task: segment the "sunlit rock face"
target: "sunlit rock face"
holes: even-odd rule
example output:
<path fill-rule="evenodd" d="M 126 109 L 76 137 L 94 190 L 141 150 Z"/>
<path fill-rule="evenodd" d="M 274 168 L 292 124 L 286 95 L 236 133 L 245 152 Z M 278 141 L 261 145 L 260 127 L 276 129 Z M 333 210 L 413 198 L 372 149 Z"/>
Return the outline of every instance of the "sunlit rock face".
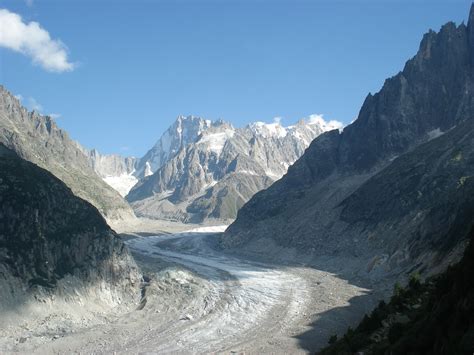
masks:
<path fill-rule="evenodd" d="M 141 167 L 148 167 L 153 174 L 146 177 L 132 188 L 127 197 L 138 215 L 153 218 L 175 219 L 187 222 L 200 222 L 211 219 L 232 220 L 236 217 L 238 209 L 257 192 L 266 188 L 285 174 L 289 166 L 300 157 L 313 139 L 325 131 L 342 128 L 341 123 L 334 121 L 327 122 L 320 116 L 314 115 L 286 128 L 278 122 L 270 123 L 256 122 L 242 128 L 236 128 L 224 121 L 220 120 L 214 122 L 191 116 L 178 118 L 174 125 L 163 135 L 155 146 L 141 161 Z"/>

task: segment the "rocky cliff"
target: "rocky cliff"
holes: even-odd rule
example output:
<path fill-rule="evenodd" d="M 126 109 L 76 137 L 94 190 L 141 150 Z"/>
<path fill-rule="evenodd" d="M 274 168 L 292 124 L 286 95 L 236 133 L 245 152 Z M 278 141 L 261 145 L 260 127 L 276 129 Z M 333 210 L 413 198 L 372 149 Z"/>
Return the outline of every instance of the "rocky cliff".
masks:
<path fill-rule="evenodd" d="M 128 204 L 122 199 L 120 195 L 100 178 L 92 168 L 88 159 L 76 142 L 72 141 L 66 132 L 58 127 L 51 117 L 41 115 L 36 112 L 28 112 L 14 96 L 0 86 L 0 142 L 17 153 L 22 158 L 32 162 L 49 171 L 66 183 L 76 195 L 90 202 L 109 220 L 134 218 L 133 212 Z"/>
<path fill-rule="evenodd" d="M 138 179 L 142 179 L 154 173 L 168 161 L 178 154 L 178 152 L 189 144 L 194 142 L 200 134 L 211 126 L 211 121 L 202 119 L 195 116 L 178 116 L 175 122 L 161 136 L 155 144 L 142 158 L 138 160 L 135 175 Z"/>
<path fill-rule="evenodd" d="M 12 310 L 20 303 L 37 298 L 52 297 L 61 295 L 80 302 L 79 295 L 91 293 L 95 295 L 95 300 L 112 305 L 135 302 L 139 299 L 140 273 L 133 259 L 124 245 L 110 228 L 97 210 L 87 202 L 75 196 L 64 183 L 45 170 L 18 157 L 15 153 L 4 146 L 0 146 L 0 310 Z"/>
<path fill-rule="evenodd" d="M 188 127 L 186 136 L 189 143 L 173 153 L 172 157 L 167 158 L 153 175 L 147 177 L 134 186 L 127 197 L 138 215 L 154 218 L 166 218 L 194 222 L 201 222 L 208 219 L 230 220 L 234 219 L 239 208 L 258 191 L 266 188 L 285 173 L 290 165 L 299 157 L 314 138 L 325 131 L 340 127 L 338 122 L 325 122 L 320 116 L 313 116 L 292 126 L 284 127 L 277 122 L 270 124 L 259 122 L 251 124 L 243 128 L 235 128 L 229 123 L 222 121 L 211 122 L 193 117 L 179 118 L 175 126 Z M 195 126 L 192 131 L 189 126 Z M 176 138 L 175 141 L 184 142 Z"/>
<path fill-rule="evenodd" d="M 387 80 L 379 93 L 367 96 L 356 121 L 341 132 L 331 131 L 315 139 L 303 156 L 290 168 L 287 175 L 267 189 L 255 195 L 239 212 L 237 220 L 229 228 L 222 241 L 224 247 L 245 246 L 251 250 L 259 239 L 271 239 L 281 246 L 294 247 L 314 255 L 329 254 L 345 254 L 368 260 L 368 269 L 388 271 L 415 264 L 434 265 L 437 252 L 446 252 L 462 241 L 465 235 L 460 233 L 457 240 L 443 242 L 436 229 L 456 228 L 458 218 L 462 220 L 472 203 L 464 188 L 470 189 L 471 164 L 470 155 L 472 144 L 472 126 L 468 122 L 474 118 L 473 66 L 474 50 L 472 36 L 474 25 L 474 10 L 467 25 L 445 24 L 438 33 L 431 31 L 424 36 L 417 55 L 407 62 L 402 72 Z M 434 138 L 445 132 L 445 137 Z"/>

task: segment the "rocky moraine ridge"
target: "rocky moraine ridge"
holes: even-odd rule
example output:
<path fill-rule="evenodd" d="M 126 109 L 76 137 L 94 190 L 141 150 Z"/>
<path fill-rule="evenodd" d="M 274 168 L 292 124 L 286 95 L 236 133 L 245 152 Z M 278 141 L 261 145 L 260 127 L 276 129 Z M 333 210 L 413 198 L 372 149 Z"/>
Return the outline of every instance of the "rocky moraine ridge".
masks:
<path fill-rule="evenodd" d="M 267 189 L 258 193 L 239 211 L 237 219 L 226 232 L 220 243 L 227 248 L 240 248 L 253 253 L 265 246 L 276 244 L 275 251 L 290 247 L 309 255 L 335 255 L 357 257 L 364 272 L 369 271 L 373 275 L 399 272 L 405 270 L 435 271 L 437 266 L 459 257 L 465 245 L 471 221 L 468 217 L 473 210 L 472 191 L 472 162 L 474 102 L 474 6 L 467 25 L 448 23 L 438 32 L 431 31 L 423 36 L 418 53 L 408 61 L 402 71 L 385 82 L 379 93 L 367 96 L 356 121 L 340 132 L 336 130 L 325 133 L 315 139 L 302 157 L 291 167 L 286 175 Z M 451 239 L 446 241 L 445 235 L 450 235 Z"/>

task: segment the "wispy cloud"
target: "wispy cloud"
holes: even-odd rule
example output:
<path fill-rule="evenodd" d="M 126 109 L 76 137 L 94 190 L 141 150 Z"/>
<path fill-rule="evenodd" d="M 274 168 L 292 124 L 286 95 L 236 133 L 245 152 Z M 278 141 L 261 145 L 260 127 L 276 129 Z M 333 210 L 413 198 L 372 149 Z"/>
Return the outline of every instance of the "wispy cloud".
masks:
<path fill-rule="evenodd" d="M 49 116 L 55 120 L 56 120 L 62 117 L 62 115 L 58 113 L 51 113 L 47 115 Z"/>
<path fill-rule="evenodd" d="M 34 0 L 25 0 L 26 5 L 31 8 L 31 6 L 32 8 L 34 4 Z"/>
<path fill-rule="evenodd" d="M 25 105 L 31 110 L 38 111 L 36 112 L 40 112 L 43 110 L 43 106 L 34 98 L 33 97 L 29 97 L 26 101 Z"/>
<path fill-rule="evenodd" d="M 276 116 L 278 117 L 274 117 L 273 120 L 274 123 L 281 124 L 282 118 L 281 116 Z"/>
<path fill-rule="evenodd" d="M 15 96 L 22 104 L 23 105 L 30 110 L 33 110 L 41 113 L 43 109 L 43 107 L 36 99 L 32 97 L 28 97 L 26 98 L 22 95 L 20 94 L 15 95 Z M 52 117 L 54 116 L 49 115 Z"/>
<path fill-rule="evenodd" d="M 34 63 L 41 66 L 46 70 L 54 72 L 60 72 L 71 71 L 75 68 L 75 64 L 70 62 L 68 58 L 67 48 L 60 40 L 51 38 L 50 34 L 36 22 L 25 23 L 20 15 L 9 11 L 5 9 L 0 9 L 0 47 L 4 47 L 23 54 L 31 58 Z"/>

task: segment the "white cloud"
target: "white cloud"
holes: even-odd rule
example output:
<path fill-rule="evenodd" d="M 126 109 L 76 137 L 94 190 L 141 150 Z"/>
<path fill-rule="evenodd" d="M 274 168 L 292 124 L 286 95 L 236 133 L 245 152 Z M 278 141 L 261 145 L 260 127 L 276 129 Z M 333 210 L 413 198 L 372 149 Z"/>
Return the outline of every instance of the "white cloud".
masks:
<path fill-rule="evenodd" d="M 51 113 L 47 115 L 49 116 L 55 120 L 56 120 L 62 117 L 62 115 L 58 113 Z"/>
<path fill-rule="evenodd" d="M 24 98 L 21 94 L 18 94 L 14 96 L 17 99 L 21 102 L 23 106 L 26 106 L 29 110 L 33 110 L 39 112 L 43 111 L 43 107 L 35 98 L 31 97 Z"/>
<path fill-rule="evenodd" d="M 313 114 L 307 117 L 307 122 L 310 124 L 317 124 L 321 126 L 324 130 L 328 130 L 339 129 L 340 131 L 343 129 L 344 125 L 342 122 L 335 120 L 326 121 L 323 116 L 322 114 Z"/>
<path fill-rule="evenodd" d="M 29 56 L 35 64 L 39 65 L 48 71 L 59 72 L 70 71 L 74 69 L 75 65 L 68 60 L 67 47 L 59 40 L 55 40 L 51 38 L 49 33 L 36 22 L 25 23 L 20 16 L 5 9 L 0 9 L 0 47 L 4 47 L 23 54 Z"/>
<path fill-rule="evenodd" d="M 282 117 L 278 116 L 273 118 L 273 122 L 277 124 L 281 124 Z"/>

